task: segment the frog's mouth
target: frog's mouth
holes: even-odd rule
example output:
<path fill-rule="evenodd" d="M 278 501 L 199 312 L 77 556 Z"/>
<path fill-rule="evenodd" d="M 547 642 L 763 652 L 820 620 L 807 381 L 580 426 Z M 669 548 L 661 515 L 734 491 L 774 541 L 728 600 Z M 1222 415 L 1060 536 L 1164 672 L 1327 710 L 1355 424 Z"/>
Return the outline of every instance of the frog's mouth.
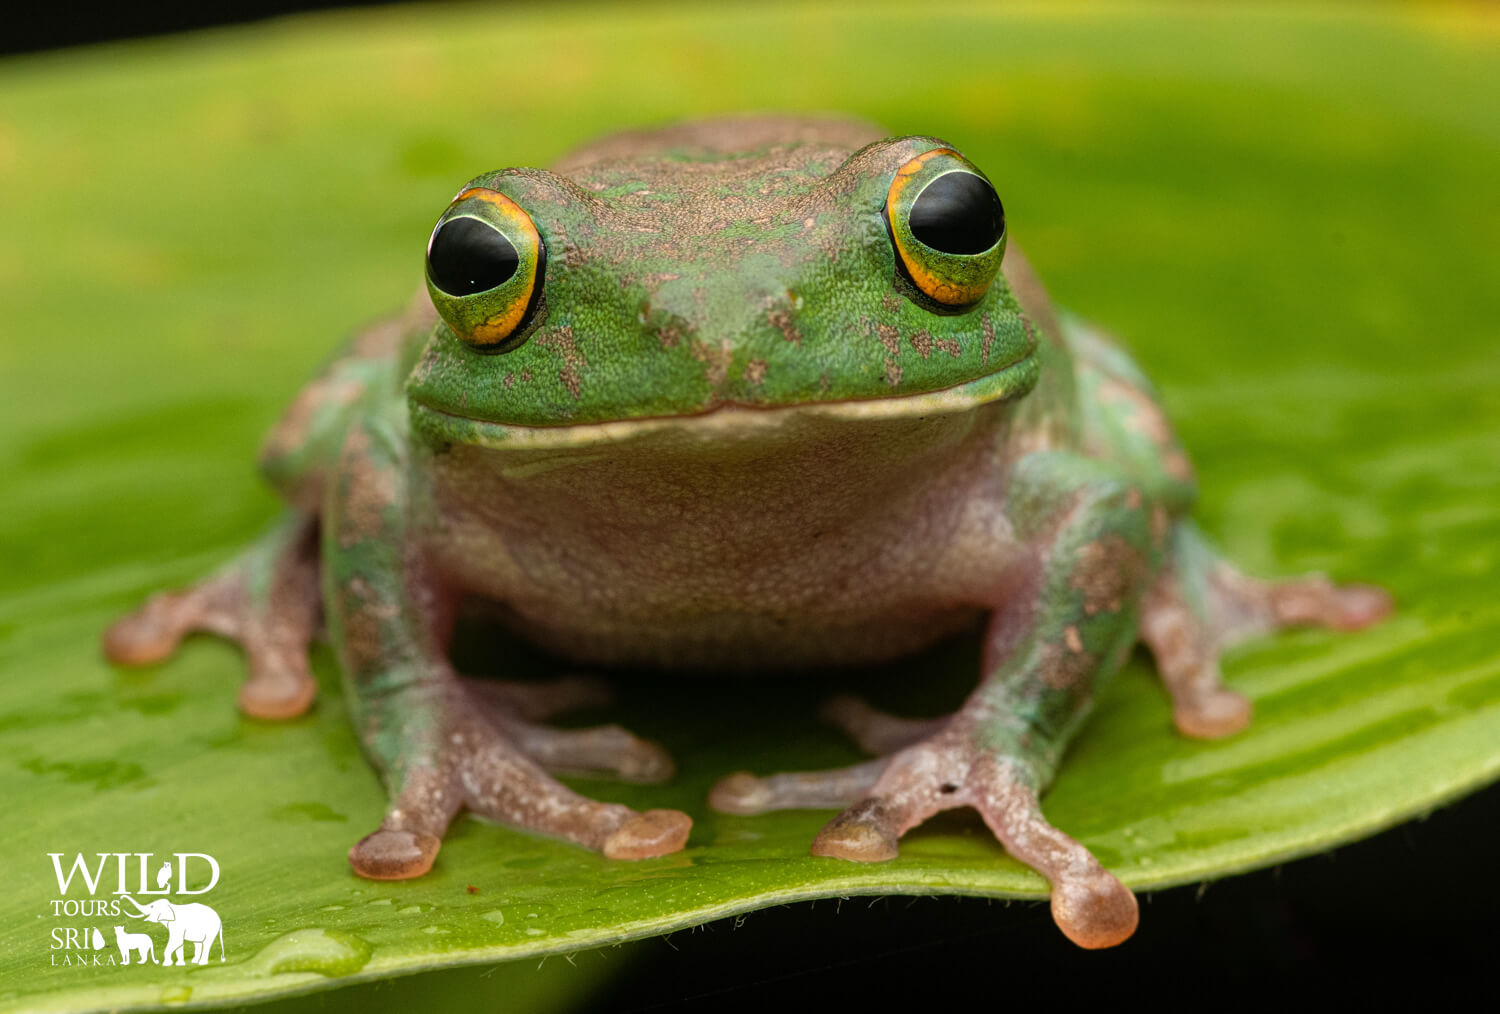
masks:
<path fill-rule="evenodd" d="M 703 411 L 679 415 L 633 417 L 612 421 L 543 426 L 511 424 L 456 414 L 422 401 L 412 392 L 410 417 L 415 431 L 438 443 L 455 442 L 482 447 L 547 450 L 613 443 L 669 434 L 693 440 L 738 440 L 779 429 L 793 419 L 856 423 L 930 417 L 970 411 L 984 405 L 1018 398 L 1035 387 L 1040 367 L 1033 349 L 1027 349 L 1017 360 L 980 377 L 945 388 L 920 393 L 828 402 L 811 401 L 771 405 L 751 405 L 727 400 Z"/>

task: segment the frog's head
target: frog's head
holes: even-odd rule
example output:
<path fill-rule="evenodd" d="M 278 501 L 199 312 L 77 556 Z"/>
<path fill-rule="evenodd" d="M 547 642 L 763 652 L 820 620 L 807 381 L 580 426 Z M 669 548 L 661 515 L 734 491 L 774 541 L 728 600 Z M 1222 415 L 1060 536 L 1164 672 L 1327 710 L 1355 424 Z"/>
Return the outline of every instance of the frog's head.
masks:
<path fill-rule="evenodd" d="M 919 415 L 957 411 L 1026 393 L 1036 382 L 1035 333 L 1000 272 L 1007 239 L 1002 203 L 985 174 L 947 143 L 931 137 L 899 137 L 852 149 L 813 141 L 775 145 L 740 154 L 669 148 L 631 159 L 609 152 L 559 173 L 514 168 L 482 175 L 465 185 L 439 219 L 428 244 L 427 285 L 440 319 L 408 384 L 416 424 L 437 439 L 491 445 L 513 442 L 575 443 L 625 423 L 797 406 L 868 416 Z"/>

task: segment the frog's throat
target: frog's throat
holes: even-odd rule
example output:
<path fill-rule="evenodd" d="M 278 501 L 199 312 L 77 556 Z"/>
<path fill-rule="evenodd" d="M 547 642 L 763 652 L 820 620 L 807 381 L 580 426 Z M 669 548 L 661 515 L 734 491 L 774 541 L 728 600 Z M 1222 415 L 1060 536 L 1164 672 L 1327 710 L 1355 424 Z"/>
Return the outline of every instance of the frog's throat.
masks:
<path fill-rule="evenodd" d="M 793 416 L 859 422 L 952 414 L 1023 396 L 1035 386 L 1040 371 L 1036 355 L 1030 352 L 1009 365 L 981 377 L 946 388 L 916 394 L 832 402 L 810 402 L 765 406 L 728 402 L 696 414 L 642 417 L 603 422 L 533 426 L 509 424 L 456 415 L 410 399 L 411 420 L 414 431 L 437 443 L 456 442 L 474 446 L 516 449 L 556 449 L 613 443 L 669 432 L 706 439 L 738 439 L 784 425 Z"/>

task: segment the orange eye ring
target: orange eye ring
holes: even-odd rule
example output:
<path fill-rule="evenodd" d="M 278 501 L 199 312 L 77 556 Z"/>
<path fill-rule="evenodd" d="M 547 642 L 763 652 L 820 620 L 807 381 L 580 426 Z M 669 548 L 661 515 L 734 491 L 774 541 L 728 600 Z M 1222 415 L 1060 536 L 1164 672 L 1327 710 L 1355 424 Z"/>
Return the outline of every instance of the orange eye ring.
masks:
<path fill-rule="evenodd" d="M 476 186 L 460 192 L 436 224 L 428 243 L 426 273 L 429 293 L 440 316 L 460 340 L 476 351 L 492 355 L 507 352 L 521 345 L 540 315 L 546 256 L 545 244 L 532 218 L 505 194 Z"/>
<path fill-rule="evenodd" d="M 952 148 L 937 148 L 914 157 L 896 171 L 882 212 L 896 256 L 898 286 L 917 302 L 933 312 L 949 314 L 966 312 L 983 299 L 1000 269 L 1007 238 L 1003 207 L 988 179 Z"/>

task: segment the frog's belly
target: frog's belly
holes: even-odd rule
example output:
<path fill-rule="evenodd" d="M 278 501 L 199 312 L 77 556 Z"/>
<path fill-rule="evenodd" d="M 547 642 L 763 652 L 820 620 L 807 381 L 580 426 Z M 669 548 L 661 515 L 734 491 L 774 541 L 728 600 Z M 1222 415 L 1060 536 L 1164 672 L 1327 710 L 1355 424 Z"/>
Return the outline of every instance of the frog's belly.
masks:
<path fill-rule="evenodd" d="M 904 539 L 891 530 L 828 532 L 815 539 L 741 540 L 722 528 L 685 541 L 597 543 L 577 533 L 529 540 L 505 537 L 481 524 L 449 528 L 443 569 L 471 597 L 496 603 L 503 622 L 523 637 L 560 656 L 588 664 L 755 670 L 865 664 L 908 655 L 968 626 L 1004 600 L 1005 577 L 1025 553 L 1013 544 L 965 537 L 963 524 L 928 514 L 926 524 L 906 526 Z"/>
<path fill-rule="evenodd" d="M 769 435 L 752 440 L 687 440 L 658 447 L 643 440 L 567 454 L 489 451 L 458 445 L 425 463 L 432 480 L 422 526 L 428 550 L 451 588 L 500 603 L 511 627 L 556 654 L 584 663 L 751 670 L 871 663 L 909 654 L 963 628 L 1005 600 L 1009 580 L 1032 556 L 1011 532 L 1004 506 L 999 440 L 973 413 L 852 426 L 783 420 Z"/>
<path fill-rule="evenodd" d="M 636 665 L 668 668 L 749 671 L 832 667 L 876 663 L 912 654 L 949 635 L 973 626 L 984 613 L 976 607 L 908 608 L 897 614 L 882 612 L 878 615 L 814 615 L 727 609 L 666 616 L 621 618 L 582 612 L 522 610 L 502 604 L 498 616 L 505 626 L 551 653 L 584 665 Z"/>

